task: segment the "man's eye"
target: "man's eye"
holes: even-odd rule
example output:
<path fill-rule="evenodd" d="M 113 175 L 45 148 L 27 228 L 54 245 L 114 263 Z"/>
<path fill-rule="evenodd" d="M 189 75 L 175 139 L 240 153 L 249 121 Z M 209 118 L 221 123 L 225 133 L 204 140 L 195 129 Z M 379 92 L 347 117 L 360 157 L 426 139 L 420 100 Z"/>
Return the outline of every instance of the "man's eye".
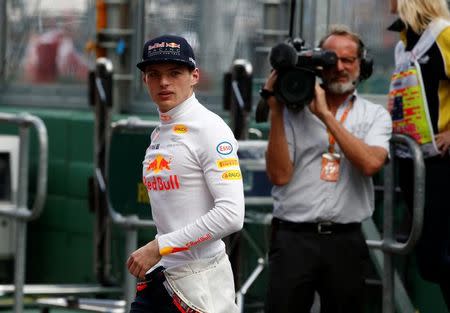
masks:
<path fill-rule="evenodd" d="M 358 58 L 353 57 L 350 57 L 346 58 L 338 58 L 342 63 L 347 64 L 353 64 L 356 60 Z"/>
<path fill-rule="evenodd" d="M 151 78 L 154 78 L 158 76 L 157 73 L 153 72 L 147 72 L 147 74 L 146 75 Z"/>

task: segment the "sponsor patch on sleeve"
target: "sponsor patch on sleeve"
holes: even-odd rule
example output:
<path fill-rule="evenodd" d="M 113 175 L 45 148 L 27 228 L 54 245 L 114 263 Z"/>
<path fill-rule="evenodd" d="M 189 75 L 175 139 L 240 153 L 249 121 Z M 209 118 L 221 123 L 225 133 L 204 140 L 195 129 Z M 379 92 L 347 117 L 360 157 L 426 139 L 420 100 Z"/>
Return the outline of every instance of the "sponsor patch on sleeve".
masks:
<path fill-rule="evenodd" d="M 242 176 L 240 170 L 231 170 L 224 172 L 222 175 L 222 179 L 225 180 L 241 180 L 242 178 Z"/>
<path fill-rule="evenodd" d="M 224 155 L 228 155 L 232 153 L 233 152 L 233 148 L 232 144 L 226 141 L 223 141 L 217 145 L 216 150 L 219 154 Z"/>
<path fill-rule="evenodd" d="M 239 166 L 239 163 L 237 158 L 228 158 L 224 159 L 221 159 L 216 161 L 217 166 L 219 169 L 223 169 L 226 168 Z"/>

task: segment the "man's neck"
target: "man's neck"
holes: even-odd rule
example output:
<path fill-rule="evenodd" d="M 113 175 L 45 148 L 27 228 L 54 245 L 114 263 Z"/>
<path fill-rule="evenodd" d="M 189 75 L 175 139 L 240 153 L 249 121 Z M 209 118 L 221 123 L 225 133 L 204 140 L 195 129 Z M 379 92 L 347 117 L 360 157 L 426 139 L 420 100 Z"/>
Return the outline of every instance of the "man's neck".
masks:
<path fill-rule="evenodd" d="M 353 92 L 348 92 L 350 93 L 340 94 L 333 94 L 327 93 L 326 98 L 327 103 L 330 110 L 333 114 L 335 116 L 338 109 L 340 105 L 344 103 Z"/>

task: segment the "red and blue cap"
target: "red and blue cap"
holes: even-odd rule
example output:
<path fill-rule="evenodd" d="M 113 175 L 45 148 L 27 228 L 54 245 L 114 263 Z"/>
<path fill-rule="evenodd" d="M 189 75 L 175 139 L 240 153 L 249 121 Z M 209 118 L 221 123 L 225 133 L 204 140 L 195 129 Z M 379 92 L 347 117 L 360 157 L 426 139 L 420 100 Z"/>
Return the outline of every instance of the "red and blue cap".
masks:
<path fill-rule="evenodd" d="M 163 35 L 147 41 L 143 46 L 142 61 L 135 65 L 142 71 L 144 71 L 147 65 L 159 63 L 179 63 L 187 66 L 192 69 L 196 68 L 195 56 L 192 48 L 185 38 L 173 35 Z"/>

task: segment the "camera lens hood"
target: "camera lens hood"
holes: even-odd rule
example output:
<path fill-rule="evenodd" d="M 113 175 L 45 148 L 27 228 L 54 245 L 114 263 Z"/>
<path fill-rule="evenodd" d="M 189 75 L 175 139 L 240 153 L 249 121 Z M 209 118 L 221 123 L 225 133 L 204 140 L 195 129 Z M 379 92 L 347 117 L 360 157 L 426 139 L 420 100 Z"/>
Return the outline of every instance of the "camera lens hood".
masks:
<path fill-rule="evenodd" d="M 314 91 L 316 79 L 316 75 L 314 71 L 310 69 L 301 67 L 293 67 L 279 72 L 274 88 L 275 96 L 279 101 L 284 103 L 289 110 L 295 111 L 299 111 L 311 102 L 314 97 Z"/>

